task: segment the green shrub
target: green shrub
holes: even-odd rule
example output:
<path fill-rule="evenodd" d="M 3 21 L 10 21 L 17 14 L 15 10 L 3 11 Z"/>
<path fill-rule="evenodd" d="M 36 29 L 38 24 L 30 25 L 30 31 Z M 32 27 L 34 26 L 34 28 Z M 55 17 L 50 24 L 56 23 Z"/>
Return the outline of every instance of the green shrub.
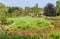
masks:
<path fill-rule="evenodd" d="M 42 39 L 42 37 L 41 36 L 37 34 L 33 34 L 30 39 Z"/>
<path fill-rule="evenodd" d="M 22 34 L 21 39 L 29 39 L 28 36 L 24 35 L 23 36 Z"/>
<path fill-rule="evenodd" d="M 48 34 L 48 38 L 51 39 L 60 39 L 60 31 L 52 31 L 54 32 L 49 32 Z"/>
<path fill-rule="evenodd" d="M 0 32 L 0 39 L 19 39 L 19 36 L 17 34 L 5 32 L 3 31 L 4 32 Z"/>

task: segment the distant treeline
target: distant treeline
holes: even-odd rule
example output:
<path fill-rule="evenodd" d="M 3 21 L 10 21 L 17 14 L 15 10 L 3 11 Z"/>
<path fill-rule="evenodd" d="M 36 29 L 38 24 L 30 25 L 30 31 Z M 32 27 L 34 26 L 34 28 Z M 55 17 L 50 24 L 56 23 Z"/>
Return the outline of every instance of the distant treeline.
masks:
<path fill-rule="evenodd" d="M 3 18 L 3 16 L 6 17 L 12 17 L 23 16 L 28 15 L 30 13 L 36 13 L 34 14 L 40 13 L 41 10 L 43 10 L 43 8 L 39 8 L 37 2 L 35 6 L 31 7 L 25 7 L 25 9 L 24 9 L 20 7 L 7 7 L 2 3 L 0 3 L 0 16 L 1 14 Z"/>
<path fill-rule="evenodd" d="M 23 9 L 22 7 L 7 7 L 2 3 L 0 3 L 0 18 L 5 17 L 12 17 L 25 16 L 30 14 L 28 13 L 34 13 L 36 17 L 37 14 L 40 14 L 40 12 L 44 13 L 42 14 L 48 16 L 53 16 L 60 15 L 60 1 L 59 0 L 56 2 L 56 6 L 52 5 L 54 4 L 48 3 L 44 8 L 40 8 L 39 9 L 38 4 L 37 2 L 36 5 L 32 7 L 28 7 L 28 6 Z"/>

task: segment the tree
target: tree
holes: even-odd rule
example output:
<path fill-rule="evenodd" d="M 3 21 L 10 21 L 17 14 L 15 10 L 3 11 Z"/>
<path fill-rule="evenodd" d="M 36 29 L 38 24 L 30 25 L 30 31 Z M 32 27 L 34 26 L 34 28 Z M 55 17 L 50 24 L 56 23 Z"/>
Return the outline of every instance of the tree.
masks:
<path fill-rule="evenodd" d="M 13 11 L 12 15 L 13 17 L 17 17 L 21 15 L 20 12 L 21 11 L 16 10 L 14 11 Z"/>
<path fill-rule="evenodd" d="M 57 0 L 56 5 L 57 14 L 60 15 L 60 0 Z"/>
<path fill-rule="evenodd" d="M 38 7 L 38 3 L 36 3 L 36 5 L 32 8 L 34 8 L 34 12 L 36 15 L 40 12 Z"/>
<path fill-rule="evenodd" d="M 30 7 L 25 7 L 25 11 L 24 9 L 25 13 L 25 15 L 28 15 L 30 13 L 31 9 Z"/>
<path fill-rule="evenodd" d="M 44 9 L 44 15 L 49 16 L 56 16 L 56 10 L 54 5 L 50 3 L 48 3 L 46 7 Z"/>
<path fill-rule="evenodd" d="M 8 11 L 9 13 L 8 12 L 9 16 L 15 17 L 14 16 L 16 17 L 21 15 L 23 10 L 22 8 L 18 7 L 9 7 Z"/>
<path fill-rule="evenodd" d="M 4 4 L 0 3 L 0 21 L 2 21 L 2 24 L 6 23 L 6 15 L 8 11 L 8 10 L 5 6 Z"/>

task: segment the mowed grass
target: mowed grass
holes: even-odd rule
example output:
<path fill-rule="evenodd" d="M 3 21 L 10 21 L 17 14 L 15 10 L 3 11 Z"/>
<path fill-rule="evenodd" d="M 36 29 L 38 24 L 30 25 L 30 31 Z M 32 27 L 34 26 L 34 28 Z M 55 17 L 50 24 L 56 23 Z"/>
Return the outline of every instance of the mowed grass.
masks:
<path fill-rule="evenodd" d="M 8 18 L 6 19 L 13 20 L 15 22 L 25 21 L 26 22 L 31 22 L 36 20 L 45 21 L 43 18 L 35 18 L 28 16 L 24 17 L 20 17 L 16 18 Z"/>
<path fill-rule="evenodd" d="M 51 20 L 49 20 L 42 18 L 36 18 L 28 16 L 26 16 L 24 17 L 12 18 L 6 18 L 9 20 L 13 20 L 14 23 L 10 25 L 6 26 L 6 29 L 18 29 L 18 27 L 22 28 L 23 27 L 28 27 L 32 28 L 35 27 L 42 28 L 46 28 L 54 25 L 51 24 Z"/>

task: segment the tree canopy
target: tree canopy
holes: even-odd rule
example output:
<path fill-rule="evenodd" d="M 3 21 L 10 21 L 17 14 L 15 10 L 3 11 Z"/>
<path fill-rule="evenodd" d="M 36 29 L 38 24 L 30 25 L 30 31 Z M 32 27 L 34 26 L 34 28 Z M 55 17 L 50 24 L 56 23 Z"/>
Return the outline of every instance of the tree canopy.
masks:
<path fill-rule="evenodd" d="M 56 16 L 56 10 L 54 5 L 50 3 L 48 3 L 44 9 L 45 12 L 44 15 L 49 16 Z"/>

